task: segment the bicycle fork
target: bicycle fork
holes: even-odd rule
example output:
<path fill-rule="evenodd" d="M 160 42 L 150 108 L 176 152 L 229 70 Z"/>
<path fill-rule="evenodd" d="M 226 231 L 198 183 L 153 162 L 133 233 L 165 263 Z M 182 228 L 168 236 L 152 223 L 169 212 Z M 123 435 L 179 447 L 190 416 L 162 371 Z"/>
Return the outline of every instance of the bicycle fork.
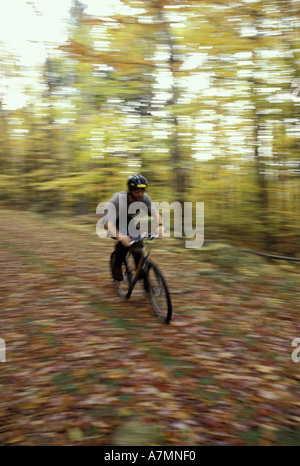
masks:
<path fill-rule="evenodd" d="M 144 248 L 143 246 L 142 251 L 138 250 L 138 252 L 141 252 L 141 257 L 134 277 L 131 283 L 130 284 L 126 297 L 126 299 L 129 299 L 132 293 L 133 289 L 137 282 L 139 278 L 140 273 L 142 269 L 142 268 L 146 262 L 148 257 L 150 253 L 148 252 L 147 254 L 145 246 Z"/>

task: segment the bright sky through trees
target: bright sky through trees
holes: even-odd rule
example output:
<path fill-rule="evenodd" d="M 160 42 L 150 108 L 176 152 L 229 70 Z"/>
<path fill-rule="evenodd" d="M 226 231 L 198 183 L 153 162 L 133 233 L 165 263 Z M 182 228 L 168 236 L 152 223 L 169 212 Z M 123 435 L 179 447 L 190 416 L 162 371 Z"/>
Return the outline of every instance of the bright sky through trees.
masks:
<path fill-rule="evenodd" d="M 16 56 L 21 66 L 29 67 L 28 77 L 23 77 L 22 80 L 15 78 L 5 82 L 0 70 L 0 94 L 5 94 L 5 103 L 8 108 L 17 108 L 22 106 L 26 100 L 24 93 L 24 86 L 31 83 L 34 78 L 33 68 L 45 61 L 47 54 L 47 48 L 54 44 L 64 42 L 67 37 L 68 22 L 72 0 L 12 0 L 6 3 L 5 8 L 0 17 L 0 44 L 8 53 Z M 121 4 L 119 0 L 87 0 L 83 3 L 86 7 L 85 12 L 92 15 L 101 16 L 111 15 L 117 12 L 128 13 L 128 9 Z"/>

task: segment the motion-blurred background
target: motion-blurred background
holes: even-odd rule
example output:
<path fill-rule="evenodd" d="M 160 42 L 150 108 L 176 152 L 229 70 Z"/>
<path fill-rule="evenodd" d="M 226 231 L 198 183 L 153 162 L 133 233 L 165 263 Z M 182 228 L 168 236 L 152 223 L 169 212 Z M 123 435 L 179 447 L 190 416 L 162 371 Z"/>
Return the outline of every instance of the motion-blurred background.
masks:
<path fill-rule="evenodd" d="M 299 119 L 300 97 L 299 55 L 300 45 L 299 26 L 300 22 L 299 3 L 294 0 L 240 0 L 233 2 L 218 0 L 110 0 L 92 1 L 65 0 L 57 2 L 14 0 L 1 15 L 0 68 L 1 91 L 0 105 L 0 200 L 2 204 L 42 212 L 94 214 L 98 203 L 109 199 L 114 191 L 124 189 L 127 175 L 141 171 L 149 180 L 151 197 L 156 201 L 205 201 L 205 237 L 258 246 L 261 250 L 293 256 L 297 254 L 300 235 L 300 192 Z"/>

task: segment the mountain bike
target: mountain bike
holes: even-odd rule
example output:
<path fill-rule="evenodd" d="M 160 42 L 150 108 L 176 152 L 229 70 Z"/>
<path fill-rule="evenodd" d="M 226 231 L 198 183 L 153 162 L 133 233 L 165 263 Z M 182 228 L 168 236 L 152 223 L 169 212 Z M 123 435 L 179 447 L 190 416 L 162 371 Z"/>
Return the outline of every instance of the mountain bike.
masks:
<path fill-rule="evenodd" d="M 171 299 L 167 284 L 165 279 L 158 267 L 149 259 L 150 249 L 148 243 L 145 247 L 144 240 L 151 240 L 157 237 L 157 235 L 144 234 L 137 237 L 133 238 L 122 266 L 123 281 L 114 280 L 113 273 L 116 255 L 116 251 L 112 251 L 110 263 L 114 286 L 118 295 L 123 298 L 130 299 L 134 288 L 138 281 L 143 282 L 145 292 L 148 297 L 153 308 L 157 316 L 162 323 L 170 323 L 172 315 L 172 306 Z"/>

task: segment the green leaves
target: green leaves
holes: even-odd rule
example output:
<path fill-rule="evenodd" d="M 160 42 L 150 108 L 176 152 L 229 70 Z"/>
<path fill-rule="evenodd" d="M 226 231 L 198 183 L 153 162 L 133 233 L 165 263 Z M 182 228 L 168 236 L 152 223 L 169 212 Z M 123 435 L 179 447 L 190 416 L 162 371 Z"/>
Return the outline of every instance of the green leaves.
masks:
<path fill-rule="evenodd" d="M 297 180 L 299 175 L 298 134 L 298 36 L 299 16 L 292 2 L 275 0 L 236 4 L 210 0 L 177 2 L 172 0 L 142 2 L 124 1 L 122 9 L 111 16 L 98 18 L 85 14 L 85 8 L 79 1 L 72 10 L 68 41 L 60 46 L 51 48 L 43 67 L 35 71 L 40 84 L 26 87 L 27 102 L 25 107 L 12 111 L 0 106 L 0 196 L 3 201 L 42 210 L 93 212 L 99 202 L 107 199 L 122 186 L 128 173 L 142 171 L 149 177 L 153 197 L 158 200 L 202 201 L 206 203 L 206 230 L 209 237 L 218 238 L 284 255 L 298 254 L 300 223 Z M 14 68 L 3 51 L 3 70 L 6 75 L 26 76 L 26 70 Z"/>

